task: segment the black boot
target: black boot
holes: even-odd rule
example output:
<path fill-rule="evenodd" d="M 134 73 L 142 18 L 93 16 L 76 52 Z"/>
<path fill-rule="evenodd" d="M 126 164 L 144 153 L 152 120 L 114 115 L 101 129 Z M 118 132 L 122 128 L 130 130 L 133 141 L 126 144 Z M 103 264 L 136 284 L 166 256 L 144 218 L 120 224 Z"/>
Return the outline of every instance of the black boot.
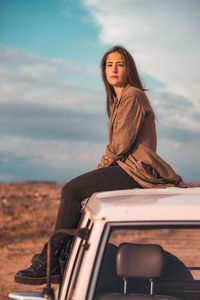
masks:
<path fill-rule="evenodd" d="M 64 272 L 66 263 L 69 257 L 70 250 L 72 242 L 72 239 L 69 239 L 65 247 L 65 248 L 62 249 L 59 260 L 60 264 L 61 274 L 65 273 Z"/>
<path fill-rule="evenodd" d="M 68 260 L 70 250 L 72 242 L 72 239 L 69 239 L 65 247 L 65 248 L 62 249 L 59 259 L 60 267 L 61 270 L 61 274 L 63 274 L 67 260 Z M 32 264 L 36 262 L 40 257 L 40 253 L 36 253 L 32 258 L 31 261 Z"/>
<path fill-rule="evenodd" d="M 34 256 L 33 256 L 32 260 L 32 264 L 29 268 L 22 270 L 18 271 L 15 276 L 15 281 L 19 283 L 35 285 L 40 285 L 45 283 L 46 281 L 47 256 L 47 245 L 46 243 L 41 253 Z M 61 240 L 57 241 L 53 241 L 52 243 L 51 260 L 51 282 L 54 283 L 59 283 L 61 279 L 62 276 L 60 268 L 59 259 L 62 249 L 65 248 L 67 241 L 64 242 L 64 240 Z"/>

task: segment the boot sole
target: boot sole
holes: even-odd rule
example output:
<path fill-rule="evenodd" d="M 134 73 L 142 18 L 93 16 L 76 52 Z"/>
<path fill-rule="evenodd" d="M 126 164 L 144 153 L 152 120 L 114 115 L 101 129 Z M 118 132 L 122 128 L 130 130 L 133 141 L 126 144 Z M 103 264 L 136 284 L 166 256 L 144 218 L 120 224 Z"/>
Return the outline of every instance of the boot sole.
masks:
<path fill-rule="evenodd" d="M 34 277 L 31 277 L 21 276 L 15 275 L 15 282 L 23 284 L 36 285 L 40 285 L 45 284 L 47 280 L 46 277 L 47 276 L 43 277 L 37 277 L 39 278 Z M 60 275 L 51 275 L 51 283 L 58 284 L 60 283 L 62 276 Z"/>

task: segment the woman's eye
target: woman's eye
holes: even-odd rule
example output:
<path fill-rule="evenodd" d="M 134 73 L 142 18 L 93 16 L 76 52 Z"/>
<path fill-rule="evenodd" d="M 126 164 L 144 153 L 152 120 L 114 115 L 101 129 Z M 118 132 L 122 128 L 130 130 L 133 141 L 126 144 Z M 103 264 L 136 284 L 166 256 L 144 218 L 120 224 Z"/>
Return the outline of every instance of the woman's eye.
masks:
<path fill-rule="evenodd" d="M 124 67 L 124 64 L 122 63 L 118 63 L 117 66 Z M 113 64 L 107 64 L 106 67 L 113 67 Z"/>

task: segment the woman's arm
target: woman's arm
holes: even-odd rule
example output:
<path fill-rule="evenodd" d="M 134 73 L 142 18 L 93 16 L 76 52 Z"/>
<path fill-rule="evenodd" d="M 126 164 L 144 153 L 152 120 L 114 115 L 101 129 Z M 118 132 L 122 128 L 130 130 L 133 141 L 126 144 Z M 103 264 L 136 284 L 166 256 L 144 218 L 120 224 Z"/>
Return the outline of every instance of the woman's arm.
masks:
<path fill-rule="evenodd" d="M 110 166 L 117 160 L 121 160 L 129 151 L 132 147 L 138 135 L 139 130 L 143 121 L 145 117 L 146 112 L 148 103 L 148 101 L 145 94 L 141 90 L 141 93 L 137 93 L 137 95 L 131 96 L 125 97 L 127 98 L 122 99 L 117 109 L 117 113 L 116 118 L 113 125 L 113 129 L 110 143 L 107 145 L 105 153 L 102 159 L 97 168 L 106 167 Z"/>

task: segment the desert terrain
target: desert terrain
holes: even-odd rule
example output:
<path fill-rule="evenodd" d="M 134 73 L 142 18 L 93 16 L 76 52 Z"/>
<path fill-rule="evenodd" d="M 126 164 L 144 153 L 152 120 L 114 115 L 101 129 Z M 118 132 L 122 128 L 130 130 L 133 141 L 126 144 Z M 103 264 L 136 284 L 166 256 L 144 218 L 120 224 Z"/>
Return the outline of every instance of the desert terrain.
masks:
<path fill-rule="evenodd" d="M 40 252 L 44 244 L 48 239 L 49 235 L 53 230 L 57 212 L 57 208 L 59 204 L 60 194 L 63 184 L 59 184 L 51 182 L 26 182 L 22 183 L 0 183 L 0 259 L 1 263 L 0 274 L 0 300 L 5 300 L 10 291 L 31 290 L 40 290 L 45 286 L 34 286 L 18 284 L 14 282 L 14 276 L 16 272 L 29 266 L 33 254 Z"/>
<path fill-rule="evenodd" d="M 29 266 L 33 254 L 40 252 L 44 244 L 48 239 L 49 235 L 53 230 L 60 198 L 60 194 L 63 184 L 51 182 L 24 182 L 22 183 L 0 183 L 0 259 L 1 263 L 0 274 L 0 300 L 5 300 L 10 291 L 31 290 L 40 290 L 45 286 L 34 286 L 18 284 L 14 282 L 14 276 L 16 272 Z M 200 184 L 191 184 L 191 186 L 200 186 Z"/>

